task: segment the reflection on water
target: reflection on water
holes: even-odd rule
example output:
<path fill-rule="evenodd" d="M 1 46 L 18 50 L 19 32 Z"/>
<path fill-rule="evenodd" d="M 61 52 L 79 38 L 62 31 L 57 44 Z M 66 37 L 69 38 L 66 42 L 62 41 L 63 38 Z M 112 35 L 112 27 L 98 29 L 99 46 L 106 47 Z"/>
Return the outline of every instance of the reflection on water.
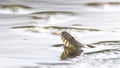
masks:
<path fill-rule="evenodd" d="M 32 32 L 36 33 L 41 32 L 49 32 L 53 34 L 54 35 L 58 35 L 62 32 L 60 31 L 71 31 L 80 32 L 91 31 L 89 32 L 93 31 L 92 32 L 96 31 L 94 32 L 99 31 L 101 31 L 99 29 L 89 28 L 84 28 L 76 27 L 68 26 L 70 27 L 66 26 L 62 27 L 64 26 L 41 26 L 43 27 L 35 26 L 16 26 L 11 28 L 14 30 L 20 30 L 26 32 Z"/>
<path fill-rule="evenodd" d="M 110 5 L 111 6 L 116 5 L 120 6 L 120 2 L 93 2 L 89 3 L 86 3 L 86 5 L 91 6 L 101 6 Z"/>
<path fill-rule="evenodd" d="M 80 24 L 72 24 L 72 26 L 83 26 Z"/>
<path fill-rule="evenodd" d="M 120 8 L 120 2 L 92 2 L 84 4 L 89 7 L 91 7 L 87 9 L 89 10 L 96 11 L 104 11 L 102 10 L 110 12 L 111 11 L 120 11 L 119 6 Z"/>
<path fill-rule="evenodd" d="M 91 43 L 94 44 L 102 44 L 107 45 L 111 45 L 115 44 L 120 45 L 120 41 L 99 41 L 101 42 Z"/>
<path fill-rule="evenodd" d="M 64 18 L 65 14 L 67 16 L 74 16 L 76 14 L 72 12 L 59 11 L 45 11 L 43 12 L 36 12 L 31 14 L 33 15 L 32 18 L 35 19 L 50 19 L 51 16 L 62 16 L 62 14 Z"/>
<path fill-rule="evenodd" d="M 1 5 L 0 8 L 2 9 L 9 8 L 15 10 L 19 9 L 18 8 L 24 9 L 28 9 L 32 8 L 27 6 L 21 5 Z"/>
<path fill-rule="evenodd" d="M 11 14 L 26 14 L 24 12 L 29 9 L 31 9 L 31 7 L 23 5 L 18 5 L 20 4 L 16 5 L 5 5 L 1 4 L 0 7 L 0 13 Z"/>
<path fill-rule="evenodd" d="M 68 21 L 71 20 L 76 19 L 76 15 L 75 17 L 76 14 L 72 12 L 62 11 L 45 11 L 41 12 L 35 12 L 31 14 L 31 16 L 34 21 L 46 23 L 51 24 L 63 23 Z"/>

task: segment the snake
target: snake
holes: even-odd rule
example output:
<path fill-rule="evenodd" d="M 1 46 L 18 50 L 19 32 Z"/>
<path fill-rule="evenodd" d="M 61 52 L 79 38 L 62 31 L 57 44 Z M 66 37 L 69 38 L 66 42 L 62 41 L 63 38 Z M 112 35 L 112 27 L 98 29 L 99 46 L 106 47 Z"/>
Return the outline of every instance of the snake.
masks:
<path fill-rule="evenodd" d="M 63 41 L 64 47 L 64 51 L 62 53 L 60 58 L 62 59 L 60 60 L 65 60 L 69 58 L 75 58 L 76 56 L 80 56 L 83 51 L 81 48 L 84 46 L 74 38 L 71 34 L 66 31 L 62 31 L 61 34 L 61 40 Z"/>

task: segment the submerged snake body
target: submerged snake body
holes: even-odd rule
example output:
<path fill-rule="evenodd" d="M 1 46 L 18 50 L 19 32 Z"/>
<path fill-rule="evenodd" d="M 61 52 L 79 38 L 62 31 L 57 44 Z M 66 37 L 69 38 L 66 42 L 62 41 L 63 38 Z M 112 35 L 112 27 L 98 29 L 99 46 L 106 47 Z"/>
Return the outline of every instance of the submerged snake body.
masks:
<path fill-rule="evenodd" d="M 81 55 L 81 54 L 83 51 L 81 48 L 84 46 L 75 39 L 73 39 L 75 38 L 71 36 L 68 32 L 64 31 L 61 33 L 61 38 L 64 44 L 64 50 L 62 54 L 61 55 L 61 60 L 65 60 L 69 58 L 73 58 L 77 56 Z"/>

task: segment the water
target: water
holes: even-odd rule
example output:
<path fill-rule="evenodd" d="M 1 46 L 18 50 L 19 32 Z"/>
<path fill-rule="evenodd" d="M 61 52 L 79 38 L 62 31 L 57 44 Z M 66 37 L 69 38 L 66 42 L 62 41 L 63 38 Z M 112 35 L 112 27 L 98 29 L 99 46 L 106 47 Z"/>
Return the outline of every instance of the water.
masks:
<path fill-rule="evenodd" d="M 69 68 L 67 67 L 74 68 L 90 68 L 88 67 L 95 68 L 119 68 L 120 58 L 120 27 L 120 18 L 119 20 L 120 14 L 120 1 L 118 0 L 105 0 L 107 1 L 101 0 L 76 0 L 72 1 L 68 0 L 55 0 L 57 1 L 49 0 L 17 0 L 0 0 L 0 53 L 0 68 Z M 84 48 L 83 47 L 84 52 L 82 56 L 79 56 L 75 58 L 62 61 L 60 60 L 60 56 L 63 50 L 63 46 L 57 47 L 52 46 L 56 44 L 61 44 L 63 43 L 60 38 L 60 35 L 61 31 L 67 31 L 72 34 L 75 38 L 81 42 L 82 44 L 87 45 L 89 45 Z"/>

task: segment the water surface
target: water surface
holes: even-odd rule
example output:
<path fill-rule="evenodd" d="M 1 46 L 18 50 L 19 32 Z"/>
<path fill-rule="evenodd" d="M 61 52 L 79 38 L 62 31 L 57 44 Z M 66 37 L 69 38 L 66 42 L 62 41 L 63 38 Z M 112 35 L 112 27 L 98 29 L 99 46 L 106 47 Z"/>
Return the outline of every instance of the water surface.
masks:
<path fill-rule="evenodd" d="M 120 22 L 120 12 L 120 1 L 118 0 L 90 0 L 92 1 L 86 0 L 76 0 L 72 1 L 68 0 L 55 0 L 57 1 L 49 0 L 0 0 L 0 39 L 1 37 L 0 44 L 0 68 L 69 68 L 67 67 L 74 68 L 90 68 L 88 67 L 95 68 L 119 68 L 120 60 Z M 63 51 L 63 47 L 61 46 L 55 47 L 52 45 L 59 44 L 63 44 L 63 43 L 60 38 L 60 35 L 61 31 L 67 31 L 71 34 L 84 45 L 87 47 L 83 48 L 84 52 L 82 56 L 79 56 L 75 58 L 62 61 L 60 59 L 60 55 Z"/>

